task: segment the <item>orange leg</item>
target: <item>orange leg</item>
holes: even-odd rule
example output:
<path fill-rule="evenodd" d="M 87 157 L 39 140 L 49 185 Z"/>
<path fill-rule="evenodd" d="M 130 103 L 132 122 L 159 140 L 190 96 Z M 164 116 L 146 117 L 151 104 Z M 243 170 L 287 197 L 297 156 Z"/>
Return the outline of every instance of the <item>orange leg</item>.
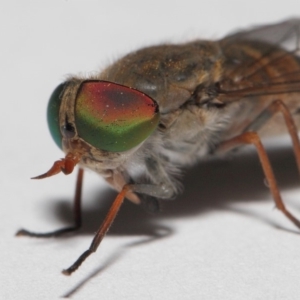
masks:
<path fill-rule="evenodd" d="M 276 100 L 269 105 L 246 129 L 245 132 L 249 131 L 253 131 L 255 132 L 259 129 L 272 117 L 277 113 L 282 113 L 286 125 L 290 136 L 292 140 L 293 148 L 299 172 L 300 174 L 300 143 L 298 135 L 298 130 L 296 126 L 292 116 L 287 106 L 280 100 Z"/>
<path fill-rule="evenodd" d="M 267 154 L 256 131 L 262 127 L 268 120 L 278 112 L 282 114 L 290 136 L 292 140 L 293 148 L 299 173 L 300 173 L 300 144 L 298 135 L 298 131 L 292 116 L 287 106 L 280 100 L 276 100 L 269 105 L 246 129 L 244 133 L 225 142 L 221 143 L 217 151 L 226 151 L 236 147 L 242 144 L 252 144 L 256 147 L 264 173 L 268 182 L 270 190 L 272 194 L 277 208 L 284 213 L 285 216 L 290 220 L 300 229 L 300 221 L 296 218 L 287 210 L 281 197 L 275 177 Z"/>
<path fill-rule="evenodd" d="M 238 146 L 242 144 L 252 144 L 256 147 L 263 170 L 269 186 L 271 192 L 277 208 L 290 220 L 300 229 L 300 224 L 299 220 L 292 215 L 286 208 L 280 194 L 276 180 L 267 154 L 265 150 L 257 133 L 253 132 L 245 132 L 240 135 L 222 143 L 218 150 L 229 150 Z"/>
<path fill-rule="evenodd" d="M 69 268 L 62 271 L 63 275 L 70 275 L 75 271 L 76 271 L 86 258 L 94 252 L 96 251 L 101 242 L 114 220 L 124 200 L 126 193 L 131 190 L 131 186 L 129 185 L 125 185 L 117 196 L 112 205 L 104 220 L 93 239 L 93 240 L 88 250 L 85 251 Z"/>

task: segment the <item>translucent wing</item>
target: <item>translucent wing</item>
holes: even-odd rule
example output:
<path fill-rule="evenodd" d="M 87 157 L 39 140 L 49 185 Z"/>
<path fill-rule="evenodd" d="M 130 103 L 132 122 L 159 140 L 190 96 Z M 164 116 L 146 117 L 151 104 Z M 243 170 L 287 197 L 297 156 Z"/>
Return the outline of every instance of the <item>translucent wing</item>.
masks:
<path fill-rule="evenodd" d="M 299 55 L 300 23 L 300 19 L 291 19 L 284 22 L 272 25 L 257 27 L 251 30 L 241 31 L 230 35 L 219 41 L 225 56 L 223 80 L 219 82 L 220 94 L 220 99 L 225 102 L 237 100 L 246 97 L 291 93 L 300 92 L 300 60 Z"/>
<path fill-rule="evenodd" d="M 249 30 L 239 31 L 227 36 L 222 40 L 227 42 L 239 40 L 243 40 L 258 41 L 266 42 L 270 44 L 285 46 L 290 46 L 295 47 L 295 45 L 299 46 L 300 22 L 300 18 L 295 18 L 279 23 L 270 25 L 254 27 L 253 29 Z"/>

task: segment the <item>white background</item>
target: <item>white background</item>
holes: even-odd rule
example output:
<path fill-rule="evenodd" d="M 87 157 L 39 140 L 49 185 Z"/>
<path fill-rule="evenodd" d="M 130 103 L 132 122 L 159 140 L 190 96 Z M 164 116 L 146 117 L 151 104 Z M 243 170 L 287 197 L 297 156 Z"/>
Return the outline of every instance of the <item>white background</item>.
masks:
<path fill-rule="evenodd" d="M 45 112 L 49 95 L 67 74 L 87 73 L 99 70 L 120 56 L 140 47 L 157 43 L 186 41 L 195 38 L 218 38 L 233 30 L 253 25 L 280 21 L 300 14 L 300 0 L 290 1 L 230 1 L 197 0 L 171 1 L 111 1 L 9 1 L 0 3 L 0 63 L 1 101 L 0 240 L 0 299 L 55 299 L 68 295 L 75 299 L 300 299 L 300 238 L 298 230 L 275 209 L 270 195 L 263 182 L 263 176 L 255 153 L 250 152 L 238 158 L 220 162 L 208 162 L 187 173 L 184 180 L 185 192 L 176 201 L 167 203 L 159 216 L 152 216 L 130 203 L 124 203 L 114 225 L 95 254 L 89 257 L 79 270 L 68 278 L 59 272 L 70 265 L 89 245 L 96 230 L 115 195 L 96 174 L 89 172 L 85 175 L 83 210 L 84 227 L 79 234 L 53 239 L 15 238 L 14 233 L 21 227 L 38 231 L 54 230 L 72 221 L 71 208 L 75 182 L 75 174 L 68 176 L 60 175 L 40 181 L 29 180 L 33 176 L 38 175 L 49 169 L 53 162 L 63 156 L 50 137 L 46 122 Z M 299 178 L 293 159 L 291 147 L 282 145 L 288 139 L 276 143 L 278 147 L 269 149 L 284 199 L 299 218 L 300 216 Z"/>

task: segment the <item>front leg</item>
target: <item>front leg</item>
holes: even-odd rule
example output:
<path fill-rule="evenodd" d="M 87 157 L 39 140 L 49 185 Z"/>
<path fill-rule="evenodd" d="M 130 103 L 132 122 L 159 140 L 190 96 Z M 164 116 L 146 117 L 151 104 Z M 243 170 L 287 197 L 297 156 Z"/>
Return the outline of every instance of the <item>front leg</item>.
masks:
<path fill-rule="evenodd" d="M 131 185 L 134 192 L 150 196 L 157 198 L 166 199 L 171 199 L 177 194 L 177 190 L 175 185 L 170 179 L 168 175 L 163 167 L 158 160 L 152 157 L 150 157 L 145 160 L 145 163 L 150 177 L 154 183 L 144 184 L 135 184 Z"/>
<path fill-rule="evenodd" d="M 148 184 L 141 184 L 137 183 L 127 184 L 124 185 L 114 201 L 111 206 L 104 220 L 95 235 L 89 248 L 79 256 L 79 258 L 68 268 L 62 271 L 64 275 L 71 275 L 75 271 L 76 271 L 86 258 L 96 251 L 107 232 L 111 226 L 123 202 L 126 195 L 132 195 L 132 193 L 136 193 L 153 197 L 152 202 L 156 198 L 169 199 L 175 196 L 177 191 L 175 186 L 170 179 L 165 170 L 158 160 L 154 158 L 150 157 L 145 162 L 148 172 L 151 178 L 154 183 Z"/>

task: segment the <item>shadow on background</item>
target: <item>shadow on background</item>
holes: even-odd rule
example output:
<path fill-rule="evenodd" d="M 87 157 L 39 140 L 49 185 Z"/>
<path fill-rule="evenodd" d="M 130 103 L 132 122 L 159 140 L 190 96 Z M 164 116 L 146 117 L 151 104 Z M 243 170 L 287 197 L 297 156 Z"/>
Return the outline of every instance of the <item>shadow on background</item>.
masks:
<path fill-rule="evenodd" d="M 162 219 L 175 218 L 187 218 L 194 215 L 200 215 L 212 210 L 218 210 L 229 209 L 229 203 L 250 201 L 267 197 L 271 199 L 269 190 L 264 183 L 264 176 L 257 155 L 255 151 L 244 152 L 225 159 L 220 159 L 205 161 L 190 170 L 185 171 L 183 178 L 184 192 L 175 199 L 162 202 L 162 212 L 157 214 L 152 215 L 128 201 L 125 201 L 108 235 L 144 235 L 155 236 L 161 230 L 171 230 L 160 226 L 158 221 Z M 82 214 L 83 212 L 83 227 L 78 234 L 93 234 L 99 226 L 104 218 L 116 194 L 113 190 L 106 190 L 98 190 L 88 195 L 83 195 Z M 297 187 L 300 182 L 292 149 L 289 147 L 268 149 L 268 153 L 281 191 L 290 188 Z M 67 224 L 72 223 L 72 203 L 71 199 L 73 195 L 70 195 L 70 200 L 66 201 L 48 201 L 51 205 L 49 212 L 53 212 L 60 221 Z M 92 196 L 92 205 L 86 208 L 84 198 Z M 270 206 L 274 204 L 270 202 Z"/>
<path fill-rule="evenodd" d="M 171 218 L 187 218 L 191 216 L 203 214 L 213 210 L 231 210 L 260 220 L 260 217 L 239 209 L 231 208 L 230 204 L 242 201 L 250 201 L 267 197 L 271 199 L 269 190 L 264 183 L 264 176 L 257 155 L 255 151 L 250 151 L 228 158 L 201 162 L 198 166 L 190 170 L 183 176 L 184 192 L 174 201 L 164 201 L 162 213 L 151 215 L 129 201 L 125 201 L 108 235 L 144 235 L 138 241 L 129 243 L 118 249 L 104 264 L 97 267 L 93 272 L 86 276 L 61 297 L 69 298 L 82 289 L 89 280 L 101 273 L 121 258 L 126 249 L 170 236 L 173 232 L 172 228 L 162 226 L 159 221 Z M 293 154 L 292 149 L 287 147 L 268 149 L 268 152 L 281 190 L 299 186 L 299 178 Z M 87 234 L 92 236 L 102 222 L 116 193 L 110 190 L 91 192 L 88 196 L 93 195 L 92 205 L 86 208 L 83 201 L 83 227 L 78 234 Z M 71 201 L 50 201 L 53 213 L 57 216 L 60 221 L 67 224 L 72 222 L 72 208 Z M 263 220 L 280 229 L 273 221 Z"/>

